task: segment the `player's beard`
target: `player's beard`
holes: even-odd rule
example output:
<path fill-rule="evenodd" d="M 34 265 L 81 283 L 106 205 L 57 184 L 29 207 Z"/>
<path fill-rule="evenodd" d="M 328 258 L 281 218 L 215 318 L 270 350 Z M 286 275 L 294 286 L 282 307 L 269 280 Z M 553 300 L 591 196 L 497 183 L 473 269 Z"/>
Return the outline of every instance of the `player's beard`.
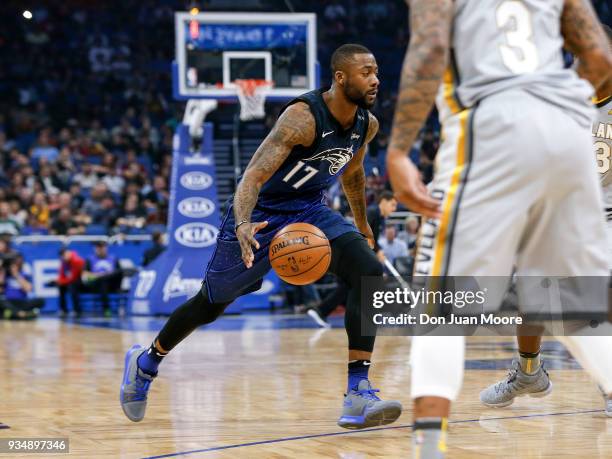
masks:
<path fill-rule="evenodd" d="M 344 94 L 347 99 L 359 107 L 367 110 L 371 108 L 374 104 L 376 99 L 371 103 L 368 102 L 366 98 L 367 96 L 367 92 L 362 92 L 351 84 L 348 78 L 346 84 L 343 89 Z"/>

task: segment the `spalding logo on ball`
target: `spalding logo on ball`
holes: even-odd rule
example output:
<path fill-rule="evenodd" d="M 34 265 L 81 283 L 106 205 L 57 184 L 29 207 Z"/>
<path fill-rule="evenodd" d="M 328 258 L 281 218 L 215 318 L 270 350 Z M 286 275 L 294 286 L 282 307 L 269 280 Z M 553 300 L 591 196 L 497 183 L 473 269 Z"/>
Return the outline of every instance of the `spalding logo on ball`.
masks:
<path fill-rule="evenodd" d="M 272 267 L 279 277 L 290 284 L 299 285 L 311 284 L 321 278 L 328 270 L 331 259 L 331 248 L 328 240 L 323 232 L 315 226 L 307 223 L 294 223 L 284 227 L 274 236 L 269 248 L 269 258 Z"/>

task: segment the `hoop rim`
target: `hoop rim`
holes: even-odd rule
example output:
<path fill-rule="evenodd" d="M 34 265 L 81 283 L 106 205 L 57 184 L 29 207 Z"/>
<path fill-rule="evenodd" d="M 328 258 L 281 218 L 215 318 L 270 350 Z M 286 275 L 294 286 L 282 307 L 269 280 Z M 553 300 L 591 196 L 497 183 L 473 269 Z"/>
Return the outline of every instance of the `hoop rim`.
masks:
<path fill-rule="evenodd" d="M 270 80 L 260 79 L 236 79 L 233 83 L 235 84 L 237 92 L 241 93 L 247 96 L 252 96 L 256 91 L 266 89 L 271 89 L 274 85 L 274 81 Z"/>

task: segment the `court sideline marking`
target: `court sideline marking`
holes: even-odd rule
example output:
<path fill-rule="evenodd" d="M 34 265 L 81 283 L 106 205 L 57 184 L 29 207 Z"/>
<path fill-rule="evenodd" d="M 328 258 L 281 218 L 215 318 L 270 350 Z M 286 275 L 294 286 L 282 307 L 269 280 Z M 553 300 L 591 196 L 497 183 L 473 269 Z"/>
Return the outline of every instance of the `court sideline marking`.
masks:
<path fill-rule="evenodd" d="M 403 425 L 357 430 L 306 435 L 302 436 L 286 437 L 275 439 L 236 444 L 172 453 L 161 455 L 145 457 L 141 459 L 160 459 L 192 454 L 209 452 L 230 449 L 252 446 L 277 443 L 307 439 L 346 435 L 385 430 L 412 428 L 412 424 L 408 425 Z M 547 413 L 513 416 L 487 418 L 483 419 L 473 419 L 449 421 L 449 424 L 454 424 L 469 423 L 483 421 L 506 420 L 531 418 L 552 416 L 575 415 L 604 412 L 599 408 L 598 410 L 588 410 L 568 412 Z"/>

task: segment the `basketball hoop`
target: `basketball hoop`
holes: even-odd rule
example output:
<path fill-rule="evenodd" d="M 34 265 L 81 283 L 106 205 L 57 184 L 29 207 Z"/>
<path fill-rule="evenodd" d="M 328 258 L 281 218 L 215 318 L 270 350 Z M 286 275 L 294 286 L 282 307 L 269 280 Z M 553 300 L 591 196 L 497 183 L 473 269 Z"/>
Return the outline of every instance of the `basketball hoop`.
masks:
<path fill-rule="evenodd" d="M 266 97 L 273 85 L 271 81 L 252 79 L 236 79 L 235 83 L 237 90 L 238 98 L 241 106 L 240 119 L 246 121 L 263 118 L 265 114 L 264 106 Z"/>

